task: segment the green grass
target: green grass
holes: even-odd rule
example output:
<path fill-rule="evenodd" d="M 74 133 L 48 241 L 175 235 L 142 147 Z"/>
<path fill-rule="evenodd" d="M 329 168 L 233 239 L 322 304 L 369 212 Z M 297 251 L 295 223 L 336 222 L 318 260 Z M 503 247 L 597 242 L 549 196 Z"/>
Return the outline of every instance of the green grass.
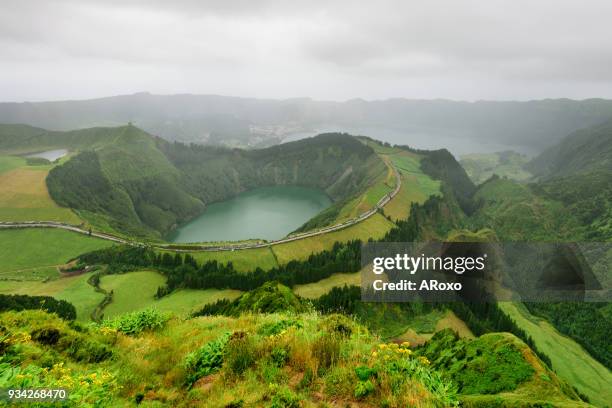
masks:
<path fill-rule="evenodd" d="M 502 152 L 483 154 L 470 154 L 461 156 L 460 163 L 472 181 L 476 184 L 480 184 L 495 174 L 501 177 L 506 177 L 518 181 L 525 181 L 534 176 L 522 167 L 529 161 L 528 157 L 515 152 L 507 152 Z"/>
<path fill-rule="evenodd" d="M 0 174 L 11 170 L 17 168 L 22 167 L 26 165 L 25 159 L 15 156 L 0 156 Z"/>
<path fill-rule="evenodd" d="M 83 253 L 113 245 L 110 241 L 93 238 L 67 231 L 55 229 L 18 229 L 14 230 L 0 230 L 0 278 L 23 279 L 37 279 L 60 276 L 55 267 L 61 265 Z"/>
<path fill-rule="evenodd" d="M 600 363 L 593 358 L 576 342 L 560 333 L 549 323 L 543 319 L 538 318 L 530 314 L 523 305 L 509 302 L 500 302 L 499 306 L 506 313 L 534 340 L 536 347 L 551 358 L 553 368 L 559 376 L 578 388 L 582 392 L 588 396 L 595 405 L 603 406 L 612 401 L 612 373 Z"/>
<path fill-rule="evenodd" d="M 139 271 L 122 274 L 103 275 L 100 282 L 100 287 L 108 292 L 113 291 L 113 301 L 104 310 L 104 316 L 107 318 L 140 309 L 151 303 L 158 287 L 165 285 L 166 279 L 161 274 L 151 271 Z"/>
<path fill-rule="evenodd" d="M 215 260 L 222 263 L 232 262 L 236 270 L 240 272 L 249 272 L 259 267 L 265 270 L 271 269 L 278 266 L 276 259 L 270 248 L 257 248 L 252 249 L 229 251 L 203 251 L 190 253 L 200 264 L 208 261 Z"/>
<path fill-rule="evenodd" d="M 68 301 L 75 306 L 77 314 L 77 320 L 84 322 L 90 321 L 90 315 L 97 305 L 102 301 L 103 297 L 101 293 L 95 292 L 93 287 L 86 282 L 92 274 L 83 274 L 76 276 L 68 277 L 52 280 L 47 282 L 39 281 L 26 281 L 0 280 L 0 293 L 5 294 L 20 294 L 34 296 L 50 296 Z"/>
<path fill-rule="evenodd" d="M 227 289 L 223 290 L 211 289 L 201 290 L 185 289 L 181 289 L 153 303 L 152 306 L 162 311 L 170 311 L 179 314 L 185 314 L 199 309 L 206 304 L 215 302 L 218 300 L 225 298 L 232 300 L 240 296 L 241 292 L 236 290 Z"/>
<path fill-rule="evenodd" d="M 95 291 L 94 289 L 87 281 L 91 274 L 84 274 L 79 276 L 69 285 L 64 289 L 54 295 L 58 299 L 66 300 L 75 306 L 77 314 L 77 320 L 85 322 L 90 321 L 91 314 L 99 303 L 103 300 L 104 296 L 100 293 Z"/>
<path fill-rule="evenodd" d="M 546 241 L 574 239 L 581 239 L 579 222 L 574 216 L 562 203 L 536 195 L 528 186 L 506 179 L 498 179 L 488 181 L 480 186 L 473 198 L 482 205 L 472 218 L 472 225 L 476 228 L 492 228 L 501 240 L 518 241 Z"/>
<path fill-rule="evenodd" d="M 19 166 L 19 162 L 14 160 L 0 159 L 0 166 L 9 170 L 0 172 L 0 217 L 0 221 L 53 221 L 77 224 L 81 222 L 79 218 L 72 210 L 58 206 L 50 197 L 45 180 L 51 166 Z"/>
<path fill-rule="evenodd" d="M 104 310 L 104 317 L 109 318 L 126 313 L 151 307 L 163 311 L 173 312 L 179 314 L 185 314 L 200 308 L 205 304 L 224 298 L 233 299 L 240 295 L 240 291 L 232 290 L 179 290 L 159 300 L 154 298 L 157 288 L 164 285 L 166 279 L 161 274 L 151 271 L 139 271 L 122 274 L 112 275 L 106 275 L 101 278 L 100 287 L 108 291 L 113 290 L 113 301 Z"/>
<path fill-rule="evenodd" d="M 272 248 L 280 264 L 285 264 L 292 260 L 303 260 L 313 253 L 322 252 L 320 251 L 331 249 L 335 242 L 346 242 L 350 240 L 360 239 L 366 242 L 370 237 L 376 239 L 382 238 L 386 232 L 392 228 L 394 224 L 379 214 L 375 214 L 364 221 L 344 229 L 325 234 L 273 246 Z"/>
<path fill-rule="evenodd" d="M 352 285 L 359 286 L 361 283 L 361 275 L 360 271 L 355 273 L 340 273 L 334 274 L 329 277 L 313 283 L 299 285 L 295 285 L 292 289 L 295 294 L 308 299 L 315 299 L 329 292 L 334 287 L 341 287 L 345 285 Z"/>

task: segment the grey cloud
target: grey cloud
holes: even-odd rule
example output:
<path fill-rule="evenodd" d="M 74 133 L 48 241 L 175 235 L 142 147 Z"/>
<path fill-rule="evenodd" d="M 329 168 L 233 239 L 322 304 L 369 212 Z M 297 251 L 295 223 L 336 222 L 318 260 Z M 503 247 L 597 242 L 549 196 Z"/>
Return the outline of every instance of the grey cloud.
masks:
<path fill-rule="evenodd" d="M 28 0 L 3 0 L 0 23 L 0 100 L 51 99 L 64 97 L 101 96 L 112 90 L 131 92 L 135 86 L 157 93 L 193 92 L 268 97 L 311 96 L 317 98 L 344 99 L 354 97 L 451 97 L 455 99 L 569 97 L 612 96 L 612 29 L 608 21 L 612 11 L 612 2 L 605 0 L 463 0 L 430 0 L 426 2 L 383 0 L 375 2 L 295 0 L 182 0 L 57 0 L 53 2 Z M 91 83 L 92 72 L 101 85 Z"/>

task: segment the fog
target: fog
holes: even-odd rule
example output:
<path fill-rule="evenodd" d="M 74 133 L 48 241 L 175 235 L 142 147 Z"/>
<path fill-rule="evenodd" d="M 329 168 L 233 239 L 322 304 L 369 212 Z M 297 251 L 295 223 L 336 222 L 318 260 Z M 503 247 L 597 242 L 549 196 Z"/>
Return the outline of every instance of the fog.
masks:
<path fill-rule="evenodd" d="M 230 95 L 263 98 L 285 98 L 306 96 L 321 100 L 408 98 L 446 98 L 458 100 L 521 100 L 564 97 L 573 98 L 612 97 L 612 25 L 608 22 L 612 11 L 612 2 L 605 0 L 523 0 L 451 1 L 435 0 L 424 2 L 385 0 L 375 2 L 251 0 L 229 1 L 59 0 L 55 1 L 3 0 L 0 16 L 0 101 L 33 101 L 89 98 L 145 91 L 161 94 L 185 93 Z"/>

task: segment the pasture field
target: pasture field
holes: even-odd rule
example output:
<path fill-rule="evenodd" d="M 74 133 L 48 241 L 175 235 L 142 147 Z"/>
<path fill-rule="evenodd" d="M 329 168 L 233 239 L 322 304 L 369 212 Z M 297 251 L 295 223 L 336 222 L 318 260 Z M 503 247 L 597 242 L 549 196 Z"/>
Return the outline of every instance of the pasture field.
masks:
<path fill-rule="evenodd" d="M 54 295 L 55 298 L 65 300 L 71 303 L 75 306 L 77 314 L 77 320 L 83 322 L 91 322 L 91 314 L 98 305 L 103 300 L 104 295 L 95 291 L 93 287 L 86 281 L 90 278 L 91 274 L 89 273 L 77 276 L 71 284 L 66 286 L 64 289 Z"/>
<path fill-rule="evenodd" d="M 210 289 L 203 290 L 187 289 L 182 289 L 153 302 L 150 306 L 162 311 L 172 312 L 178 314 L 186 314 L 199 309 L 206 304 L 215 302 L 218 300 L 225 298 L 233 300 L 240 296 L 241 292 L 237 290 L 225 289 L 226 290 Z"/>
<path fill-rule="evenodd" d="M 213 260 L 215 260 L 220 263 L 224 263 L 232 262 L 236 270 L 240 272 L 249 272 L 259 267 L 265 270 L 271 269 L 278 266 L 276 259 L 270 248 L 259 248 L 230 251 L 217 251 L 213 252 L 203 251 L 190 253 L 200 264 Z"/>
<path fill-rule="evenodd" d="M 108 292 L 113 291 L 113 301 L 104 309 L 103 313 L 106 318 L 126 313 L 135 310 L 140 309 L 145 305 L 151 303 L 158 287 L 165 285 L 166 278 L 159 273 L 152 271 L 138 271 L 121 274 L 104 275 L 100 278 L 100 287 Z"/>
<path fill-rule="evenodd" d="M 104 310 L 104 318 L 110 318 L 132 311 L 145 309 L 151 307 L 161 311 L 173 312 L 179 314 L 187 314 L 207 304 L 223 298 L 233 299 L 239 296 L 241 292 L 236 290 L 218 290 L 214 289 L 202 290 L 179 290 L 158 300 L 154 298 L 157 288 L 165 284 L 165 277 L 155 271 L 138 271 L 122 274 L 106 275 L 101 278 L 100 287 L 108 291 L 113 290 L 113 300 Z"/>
<path fill-rule="evenodd" d="M 422 319 L 415 319 L 414 327 L 410 327 L 403 333 L 394 340 L 399 341 L 407 341 L 411 343 L 411 345 L 421 345 L 430 339 L 437 332 L 449 328 L 457 333 L 462 338 L 468 338 L 473 339 L 475 336 L 463 321 L 456 316 L 452 311 L 448 310 L 435 324 L 433 328 L 431 323 L 441 316 L 437 312 L 431 315 L 428 315 Z"/>
<path fill-rule="evenodd" d="M 0 161 L 0 192 L 0 221 L 51 221 L 64 222 L 72 224 L 78 224 L 82 221 L 71 209 L 60 207 L 53 201 L 48 192 L 45 180 L 51 166 L 25 166 L 22 158 L 3 157 Z"/>
<path fill-rule="evenodd" d="M 329 292 L 333 287 L 341 287 L 345 285 L 352 285 L 359 286 L 361 283 L 361 275 L 360 271 L 355 273 L 340 273 L 334 274 L 329 277 L 313 283 L 299 285 L 295 285 L 292 289 L 295 294 L 304 298 L 311 299 L 315 299 Z"/>
<path fill-rule="evenodd" d="M 101 293 L 95 292 L 93 287 L 86 282 L 91 275 L 90 273 L 68 277 L 64 277 L 46 282 L 30 280 L 31 281 L 0 280 L 0 293 L 5 294 L 20 294 L 34 296 L 51 296 L 57 299 L 65 300 L 71 303 L 75 306 L 77 314 L 77 321 L 86 322 L 90 321 L 90 315 L 98 304 L 102 301 L 103 297 Z"/>
<path fill-rule="evenodd" d="M 377 213 L 365 220 L 349 227 L 336 231 L 325 234 L 286 243 L 279 244 L 272 247 L 279 264 L 285 264 L 292 260 L 303 260 L 313 253 L 320 252 L 331 248 L 335 242 L 346 242 L 352 240 L 359 239 L 366 242 L 370 237 L 377 239 L 381 238 L 395 225 L 380 214 Z"/>
<path fill-rule="evenodd" d="M 90 251 L 110 246 L 113 242 L 82 235 L 68 231 L 56 229 L 31 229 L 22 229 L 0 230 L 0 279 L 20 279 L 24 280 L 33 279 L 56 278 L 59 274 L 56 267 L 63 264 L 81 254 Z"/>
<path fill-rule="evenodd" d="M 0 174 L 1 174 L 6 172 L 26 165 L 26 160 L 23 158 L 15 156 L 0 156 Z"/>
<path fill-rule="evenodd" d="M 560 333 L 549 323 L 545 320 L 534 316 L 520 303 L 506 302 L 500 302 L 499 306 L 507 314 L 533 339 L 537 348 L 550 357 L 554 370 L 560 376 L 586 394 L 595 405 L 604 406 L 612 400 L 612 373 L 604 366 L 593 358 L 576 342 Z"/>

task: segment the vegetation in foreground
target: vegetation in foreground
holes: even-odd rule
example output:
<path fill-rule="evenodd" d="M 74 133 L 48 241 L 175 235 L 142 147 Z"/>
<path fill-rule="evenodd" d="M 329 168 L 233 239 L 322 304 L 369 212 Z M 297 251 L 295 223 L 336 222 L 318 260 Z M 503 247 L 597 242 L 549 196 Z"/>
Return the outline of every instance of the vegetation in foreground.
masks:
<path fill-rule="evenodd" d="M 467 370 L 461 376 L 451 367 L 445 368 L 448 352 L 439 346 L 449 335 L 438 336 L 422 349 L 411 348 L 409 344 L 384 343 L 362 326 L 342 315 L 321 316 L 310 312 L 298 314 L 243 314 L 238 317 L 203 317 L 185 320 L 149 310 L 121 316 L 98 325 L 84 325 L 66 321 L 41 311 L 6 312 L 1 315 L 1 332 L 0 387 L 66 387 L 70 389 L 70 406 L 240 406 L 290 407 L 332 405 L 446 407 L 466 401 L 472 406 L 487 406 L 492 401 L 513 406 L 551 402 L 559 406 L 585 406 L 574 393 L 538 360 L 520 340 L 508 335 L 465 341 L 452 347 L 466 347 L 465 359 L 477 370 L 492 379 L 500 376 L 504 379 L 481 385 L 480 377 Z"/>

